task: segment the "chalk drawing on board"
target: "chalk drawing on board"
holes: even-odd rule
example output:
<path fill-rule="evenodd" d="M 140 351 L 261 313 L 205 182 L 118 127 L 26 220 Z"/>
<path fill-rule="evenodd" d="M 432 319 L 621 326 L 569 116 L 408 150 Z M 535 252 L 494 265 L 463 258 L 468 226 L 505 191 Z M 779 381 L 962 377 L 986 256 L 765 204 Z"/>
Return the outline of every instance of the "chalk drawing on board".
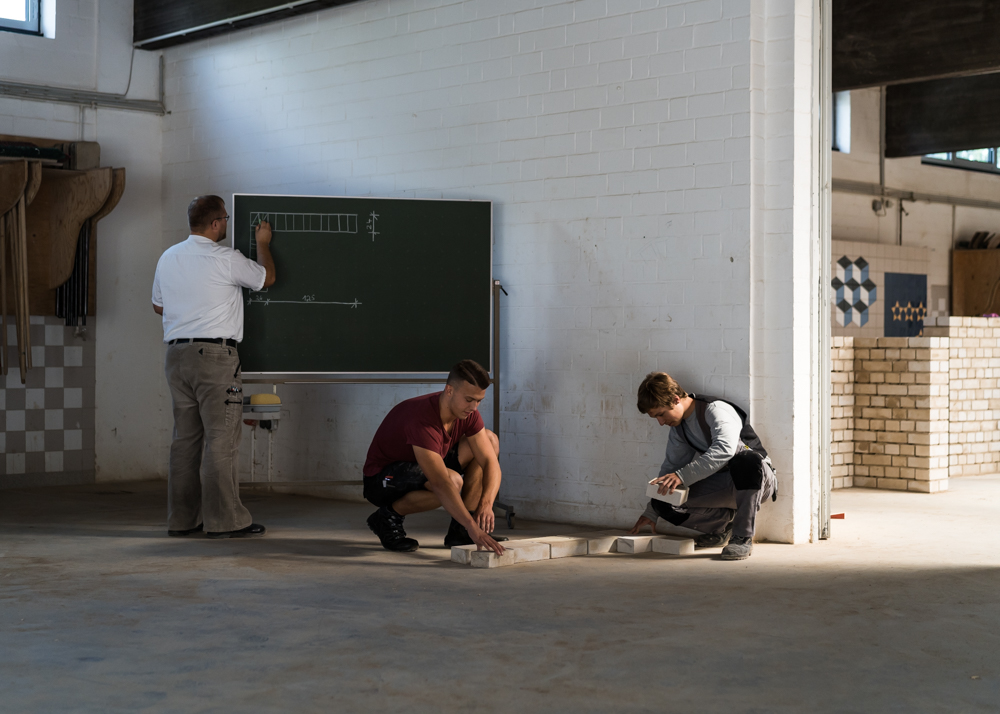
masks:
<path fill-rule="evenodd" d="M 255 228 L 261 221 L 268 221 L 274 233 L 309 233 L 358 234 L 358 214 L 336 213 L 250 212 L 250 225 Z M 317 300 L 315 294 L 302 296 L 300 300 L 276 300 L 266 297 L 267 287 L 257 291 L 250 291 L 246 305 L 256 304 L 266 305 L 280 304 L 344 305 L 356 310 L 362 303 L 356 298 L 352 301 L 329 301 Z M 249 258 L 256 261 L 256 240 L 251 236 L 249 247 Z"/>
<path fill-rule="evenodd" d="M 263 220 L 269 222 L 273 231 L 277 233 L 299 232 L 318 233 L 339 233 L 354 234 L 358 233 L 358 214 L 338 213 L 298 213 L 276 212 L 251 212 L 250 226 L 254 227 Z"/>
<path fill-rule="evenodd" d="M 379 215 L 373 211 L 372 211 L 369 216 L 367 224 L 367 229 L 371 236 L 373 243 L 376 236 L 380 234 L 380 232 L 376 230 L 376 223 L 379 218 Z"/>
<path fill-rule="evenodd" d="M 299 300 L 274 300 L 266 297 L 262 297 L 260 292 L 251 292 L 246 304 L 249 305 L 256 303 L 266 306 L 273 304 L 292 304 L 315 305 L 344 305 L 348 306 L 352 309 L 357 309 L 362 303 L 357 299 L 350 302 L 336 301 L 322 301 L 316 300 L 315 295 L 305 295 Z"/>

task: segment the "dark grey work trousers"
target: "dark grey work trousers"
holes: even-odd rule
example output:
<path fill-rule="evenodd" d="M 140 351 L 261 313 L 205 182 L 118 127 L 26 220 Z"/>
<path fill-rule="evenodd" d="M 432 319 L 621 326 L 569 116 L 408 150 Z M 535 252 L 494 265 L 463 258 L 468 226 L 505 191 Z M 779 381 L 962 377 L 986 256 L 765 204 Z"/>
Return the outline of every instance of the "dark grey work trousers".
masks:
<path fill-rule="evenodd" d="M 238 451 L 241 438 L 242 408 L 242 380 L 237 349 L 220 344 L 195 342 L 167 346 L 165 371 L 173 402 L 174 430 L 170 452 L 168 490 L 168 530 L 188 530 L 203 522 L 205 531 L 216 532 L 239 530 L 251 525 L 251 515 L 239 500 Z"/>
<path fill-rule="evenodd" d="M 651 500 L 653 508 L 661 518 L 673 524 L 708 534 L 723 532 L 731 523 L 734 537 L 753 537 L 755 526 L 755 517 L 762 503 L 773 496 L 776 488 L 776 477 L 770 465 L 765 461 L 765 475 L 759 490 L 737 490 L 728 470 L 723 470 L 694 483 L 690 487 L 688 498 L 683 506 L 677 507 L 655 499 Z"/>

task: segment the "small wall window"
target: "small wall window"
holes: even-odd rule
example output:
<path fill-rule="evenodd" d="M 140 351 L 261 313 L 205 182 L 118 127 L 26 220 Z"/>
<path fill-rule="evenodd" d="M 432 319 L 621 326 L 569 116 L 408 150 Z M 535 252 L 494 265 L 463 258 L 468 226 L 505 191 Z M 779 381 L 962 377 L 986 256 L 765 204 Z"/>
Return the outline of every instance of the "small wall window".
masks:
<path fill-rule="evenodd" d="M 40 19 L 40 0 L 0 0 L 0 30 L 34 34 L 41 34 Z"/>
<path fill-rule="evenodd" d="M 832 150 L 850 154 L 851 144 L 851 104 L 849 91 L 833 93 L 833 113 Z"/>
<path fill-rule="evenodd" d="M 995 147 L 929 154 L 922 156 L 922 163 L 927 164 L 945 166 L 962 169 L 995 173 L 1000 173 L 1000 151 Z"/>

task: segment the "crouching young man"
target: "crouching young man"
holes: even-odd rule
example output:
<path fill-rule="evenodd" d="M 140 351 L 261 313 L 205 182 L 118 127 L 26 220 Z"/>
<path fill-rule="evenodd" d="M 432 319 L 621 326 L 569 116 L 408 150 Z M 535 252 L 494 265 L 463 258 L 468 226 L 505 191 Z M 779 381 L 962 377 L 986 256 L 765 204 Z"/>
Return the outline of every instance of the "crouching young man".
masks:
<path fill-rule="evenodd" d="M 498 461 L 499 443 L 495 434 L 485 429 L 478 407 L 490 382 L 488 373 L 476 362 L 464 359 L 452 368 L 443 391 L 406 400 L 391 409 L 374 435 L 363 471 L 365 498 L 379 509 L 367 519 L 368 526 L 378 536 L 383 547 L 393 551 L 414 551 L 420 546 L 416 540 L 407 537 L 403 525 L 405 516 L 442 507 L 453 517 L 444 541 L 445 547 L 474 544 L 502 555 L 503 549 L 490 534 L 494 528 L 493 504 L 500 486 L 501 472 Z"/>
<path fill-rule="evenodd" d="M 674 525 L 690 528 L 703 534 L 694 540 L 696 548 L 724 547 L 721 557 L 725 560 L 741 560 L 749 557 L 752 551 L 756 514 L 763 502 L 777 495 L 776 477 L 766 451 L 747 419 L 746 413 L 736 405 L 716 397 L 686 393 L 667 373 L 657 372 L 648 374 L 638 389 L 638 410 L 656 420 L 662 426 L 670 426 L 665 458 L 657 478 L 651 482 L 659 485 L 658 494 L 668 494 L 683 486 L 689 489 L 686 502 L 679 507 L 653 498 L 630 532 L 634 534 L 647 524 L 654 532 L 657 516 Z"/>

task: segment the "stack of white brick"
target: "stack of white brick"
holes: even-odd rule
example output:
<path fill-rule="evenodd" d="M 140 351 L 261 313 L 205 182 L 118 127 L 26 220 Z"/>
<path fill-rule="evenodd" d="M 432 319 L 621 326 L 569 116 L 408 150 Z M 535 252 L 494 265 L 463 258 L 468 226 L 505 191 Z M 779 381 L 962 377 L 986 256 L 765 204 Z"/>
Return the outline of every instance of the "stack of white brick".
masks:
<path fill-rule="evenodd" d="M 852 485 L 863 487 L 930 492 L 946 491 L 948 482 L 949 396 L 949 351 L 947 338 L 922 337 L 918 338 L 854 338 L 854 449 Z M 845 449 L 842 438 L 840 449 Z"/>
<path fill-rule="evenodd" d="M 855 450 L 854 429 L 855 404 L 854 391 L 854 337 L 841 337 L 833 336 L 832 340 L 831 359 L 831 382 L 832 386 L 831 409 L 831 445 L 832 481 L 834 489 L 853 487 Z"/>
<path fill-rule="evenodd" d="M 952 476 L 1000 473 L 1000 390 L 997 385 L 1000 374 L 1000 318 L 962 317 L 943 317 L 925 323 L 925 333 L 948 338 L 950 362 L 950 430 L 949 469 Z"/>
<path fill-rule="evenodd" d="M 832 338 L 832 423 L 833 488 L 856 486 L 934 492 L 947 490 L 948 477 L 1000 473 L 1000 318 L 944 317 L 926 319 L 923 338 Z"/>

